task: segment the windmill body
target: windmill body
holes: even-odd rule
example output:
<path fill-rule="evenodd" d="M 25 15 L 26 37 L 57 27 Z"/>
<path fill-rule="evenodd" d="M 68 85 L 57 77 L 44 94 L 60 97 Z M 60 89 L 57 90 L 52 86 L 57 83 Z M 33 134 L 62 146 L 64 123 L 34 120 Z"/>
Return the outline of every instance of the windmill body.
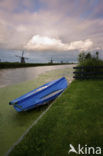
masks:
<path fill-rule="evenodd" d="M 26 61 L 25 60 L 29 58 L 24 57 L 24 51 L 23 51 L 21 56 L 17 56 L 17 55 L 15 56 L 20 58 L 20 63 L 26 63 Z"/>
<path fill-rule="evenodd" d="M 23 57 L 21 57 L 21 63 L 25 63 L 25 58 Z"/>

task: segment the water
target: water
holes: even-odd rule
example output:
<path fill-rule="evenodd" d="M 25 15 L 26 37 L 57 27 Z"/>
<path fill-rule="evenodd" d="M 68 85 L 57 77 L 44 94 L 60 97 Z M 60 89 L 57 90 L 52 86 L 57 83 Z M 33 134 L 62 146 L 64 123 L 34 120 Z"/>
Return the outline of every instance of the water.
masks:
<path fill-rule="evenodd" d="M 20 83 L 18 82 L 23 82 L 29 80 L 31 80 L 38 76 L 38 75 L 46 72 L 49 71 L 57 69 L 61 69 L 69 67 L 71 67 L 74 65 L 60 65 L 56 66 L 50 66 L 34 67 L 23 68 L 9 69 L 1 69 L 0 72 L 0 88 L 3 87 L 10 85 Z"/>

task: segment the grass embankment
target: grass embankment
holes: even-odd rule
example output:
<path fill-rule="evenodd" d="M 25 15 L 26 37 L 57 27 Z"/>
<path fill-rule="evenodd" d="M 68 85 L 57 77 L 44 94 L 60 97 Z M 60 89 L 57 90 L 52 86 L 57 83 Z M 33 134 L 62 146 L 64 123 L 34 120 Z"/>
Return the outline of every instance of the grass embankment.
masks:
<path fill-rule="evenodd" d="M 8 62 L 0 62 L 0 69 L 9 68 L 16 68 L 29 67 L 43 66 L 59 65 L 60 65 L 73 64 L 71 63 L 24 63 L 12 62 L 14 63 Z"/>
<path fill-rule="evenodd" d="M 0 88 L 0 156 L 4 155 L 8 150 L 19 138 L 34 121 L 47 107 L 48 106 L 44 106 L 39 109 L 27 112 L 17 113 L 12 106 L 9 106 L 8 102 L 30 91 L 35 88 L 48 82 L 61 77 L 64 76 L 71 80 L 73 74 L 73 70 L 71 66 L 70 68 L 66 69 L 61 69 L 47 72 L 43 74 L 42 74 L 33 80 L 28 82 L 29 81 L 22 83 L 18 84 L 2 88 Z"/>
<path fill-rule="evenodd" d="M 10 156 L 19 156 L 17 155 L 24 156 L 64 156 L 68 155 L 69 145 L 70 144 L 74 145 L 75 149 L 76 148 L 78 144 L 91 146 L 94 147 L 100 146 L 101 148 L 103 141 L 103 81 L 95 81 L 89 80 L 91 81 L 74 81 L 67 89 L 62 96 L 57 99 L 52 106 L 48 112 L 43 117 L 36 126 L 33 127 L 30 131 L 25 137 L 20 144 L 16 146 L 12 152 L 11 151 Z M 69 154 L 72 155 L 77 155 L 75 154 Z"/>

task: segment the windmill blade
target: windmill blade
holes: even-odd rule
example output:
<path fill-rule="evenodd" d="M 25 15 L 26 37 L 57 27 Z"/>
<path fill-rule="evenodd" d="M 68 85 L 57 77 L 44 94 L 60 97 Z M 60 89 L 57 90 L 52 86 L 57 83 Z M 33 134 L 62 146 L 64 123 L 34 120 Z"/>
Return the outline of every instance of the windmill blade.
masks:
<path fill-rule="evenodd" d="M 22 51 L 22 58 L 24 54 L 24 51 Z"/>
<path fill-rule="evenodd" d="M 21 56 L 15 55 L 17 57 L 21 58 Z"/>
<path fill-rule="evenodd" d="M 30 58 L 24 57 L 22 58 L 27 59 L 28 59 Z"/>

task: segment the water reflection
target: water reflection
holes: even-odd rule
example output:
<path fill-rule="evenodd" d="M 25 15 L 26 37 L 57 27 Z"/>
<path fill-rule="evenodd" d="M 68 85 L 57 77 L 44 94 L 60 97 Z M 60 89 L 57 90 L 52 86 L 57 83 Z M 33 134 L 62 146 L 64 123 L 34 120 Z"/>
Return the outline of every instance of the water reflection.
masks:
<path fill-rule="evenodd" d="M 8 85 L 14 84 L 25 81 L 34 79 L 34 78 L 40 74 L 45 72 L 48 71 L 57 69 L 61 69 L 69 67 L 70 68 L 73 66 L 71 65 L 61 65 L 57 66 L 53 66 L 37 67 L 22 68 L 10 69 L 1 69 L 0 72 L 0 88 Z"/>

